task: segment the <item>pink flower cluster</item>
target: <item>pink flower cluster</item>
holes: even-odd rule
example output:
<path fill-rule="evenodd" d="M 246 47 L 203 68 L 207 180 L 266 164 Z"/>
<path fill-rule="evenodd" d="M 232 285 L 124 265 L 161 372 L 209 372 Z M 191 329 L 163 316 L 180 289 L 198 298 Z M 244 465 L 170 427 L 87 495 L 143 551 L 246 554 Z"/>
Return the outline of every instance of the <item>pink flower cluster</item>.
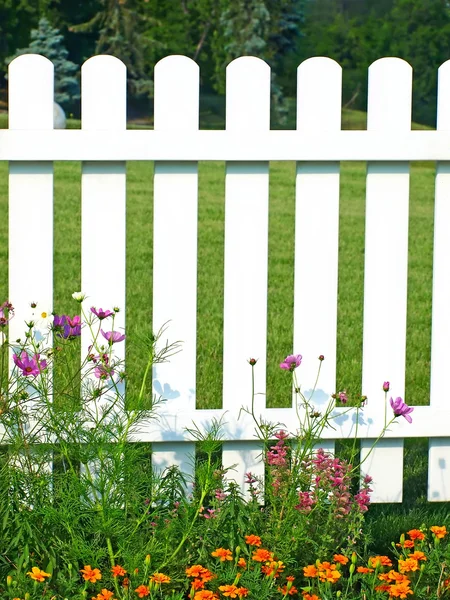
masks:
<path fill-rule="evenodd" d="M 322 503 L 333 507 L 335 519 L 341 519 L 348 515 L 355 509 L 359 512 L 367 512 L 370 499 L 370 489 L 369 485 L 372 480 L 369 476 L 365 477 L 361 488 L 354 497 L 350 491 L 352 466 L 345 461 L 327 454 L 323 449 L 319 449 L 314 457 L 304 464 L 304 469 L 308 473 L 311 484 L 310 490 L 299 492 L 299 503 L 295 508 L 302 513 L 309 513 L 313 507 Z"/>
<path fill-rule="evenodd" d="M 290 474 L 287 455 L 289 449 L 286 445 L 286 440 L 288 436 L 287 432 L 280 430 L 274 435 L 278 440 L 275 446 L 271 446 L 266 456 L 266 461 L 270 468 L 270 472 L 272 479 L 272 485 L 276 494 L 278 494 L 283 480 L 287 478 Z"/>

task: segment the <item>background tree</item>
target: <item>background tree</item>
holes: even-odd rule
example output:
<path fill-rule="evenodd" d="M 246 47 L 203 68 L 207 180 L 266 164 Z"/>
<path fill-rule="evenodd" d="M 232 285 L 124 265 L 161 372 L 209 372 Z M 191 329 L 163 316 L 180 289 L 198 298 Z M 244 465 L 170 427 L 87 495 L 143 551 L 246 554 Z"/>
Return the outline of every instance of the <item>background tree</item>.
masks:
<path fill-rule="evenodd" d="M 68 59 L 68 52 L 63 44 L 63 37 L 58 30 L 52 27 L 46 18 L 40 18 L 38 29 L 31 30 L 31 42 L 27 48 L 18 49 L 14 54 L 6 59 L 7 65 L 15 58 L 23 54 L 30 53 L 41 54 L 53 62 L 55 70 L 55 101 L 60 104 L 67 110 L 73 109 L 76 102 L 80 97 L 80 91 L 78 78 L 76 75 L 78 68 L 75 64 Z"/>

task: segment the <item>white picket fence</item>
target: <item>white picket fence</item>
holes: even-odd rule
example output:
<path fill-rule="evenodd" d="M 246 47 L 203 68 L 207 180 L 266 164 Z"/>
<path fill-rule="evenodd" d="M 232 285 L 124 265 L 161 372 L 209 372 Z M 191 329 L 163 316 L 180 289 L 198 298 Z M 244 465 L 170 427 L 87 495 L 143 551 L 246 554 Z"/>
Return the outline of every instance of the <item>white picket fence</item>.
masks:
<path fill-rule="evenodd" d="M 199 69 L 195 62 L 183 56 L 169 56 L 155 66 L 155 131 L 126 131 L 126 69 L 118 59 L 108 56 L 93 57 L 82 66 L 82 130 L 53 130 L 53 64 L 37 54 L 15 58 L 9 69 L 9 130 L 0 130 L 0 160 L 9 160 L 9 298 L 15 304 L 17 317 L 11 323 L 11 339 L 19 337 L 32 299 L 51 309 L 53 293 L 53 163 L 56 159 L 82 161 L 82 288 L 94 306 L 125 306 L 125 232 L 126 160 L 155 160 L 154 205 L 153 329 L 170 320 L 170 338 L 184 341 L 182 352 L 154 371 L 155 388 L 170 391 L 159 421 L 148 426 L 139 439 L 153 442 L 153 462 L 158 468 L 177 463 L 184 472 L 191 472 L 195 443 L 185 429 L 195 422 L 202 428 L 224 415 L 223 466 L 238 465 L 230 475 L 244 488 L 244 473 L 263 474 L 260 445 L 255 439 L 253 421 L 238 411 L 249 404 L 251 385 L 248 358 L 260 358 L 255 372 L 256 412 L 267 420 L 282 422 L 295 432 L 295 408 L 267 409 L 264 401 L 266 366 L 269 160 L 296 160 L 294 352 L 302 352 L 301 380 L 304 390 L 313 388 L 319 353 L 327 357 L 313 401 L 318 407 L 335 391 L 337 308 L 339 181 L 339 160 L 367 161 L 363 356 L 362 388 L 370 399 L 357 432 L 363 459 L 384 425 L 383 380 L 391 381 L 393 395 L 404 397 L 407 291 L 409 163 L 412 159 L 438 161 L 436 173 L 431 386 L 430 406 L 415 407 L 412 426 L 399 418 L 363 466 L 375 478 L 374 502 L 401 502 L 404 437 L 429 437 L 429 501 L 450 500 L 450 411 L 448 407 L 448 366 L 450 359 L 450 201 L 450 60 L 439 69 L 438 131 L 411 131 L 412 68 L 398 58 L 381 58 L 369 68 L 368 131 L 341 131 L 341 67 L 328 57 L 305 60 L 298 69 L 297 131 L 270 131 L 270 67 L 260 59 L 245 56 L 232 62 L 227 69 L 226 131 L 199 131 Z M 226 160 L 225 283 L 223 379 L 223 410 L 196 410 L 197 209 L 199 160 Z M 355 434 L 355 412 L 338 417 L 334 430 L 324 431 L 324 447 L 333 450 L 335 439 L 351 437 Z M 34 242 L 23 240 L 30 223 L 39 234 L 38 268 L 28 269 Z M 108 269 L 100 269 L 106 246 L 114 265 L 114 278 Z M 125 327 L 124 310 L 115 324 Z"/>

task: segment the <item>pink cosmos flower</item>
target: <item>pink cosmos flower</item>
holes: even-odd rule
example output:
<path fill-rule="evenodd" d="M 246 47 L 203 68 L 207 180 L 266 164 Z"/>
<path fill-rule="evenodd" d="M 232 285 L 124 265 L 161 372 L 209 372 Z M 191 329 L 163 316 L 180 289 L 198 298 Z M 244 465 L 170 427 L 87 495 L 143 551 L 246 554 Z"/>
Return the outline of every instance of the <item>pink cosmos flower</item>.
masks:
<path fill-rule="evenodd" d="M 300 355 L 288 355 L 282 363 L 280 363 L 280 368 L 284 370 L 292 371 L 296 368 L 300 366 L 302 360 L 302 356 Z"/>
<path fill-rule="evenodd" d="M 117 331 L 107 332 L 105 333 L 101 328 L 101 332 L 103 336 L 109 343 L 111 345 L 114 343 L 120 342 L 124 340 L 126 336 Z"/>
<path fill-rule="evenodd" d="M 14 309 L 12 305 L 12 304 L 7 301 L 6 301 L 1 305 L 0 306 L 0 327 L 5 327 L 14 315 Z"/>
<path fill-rule="evenodd" d="M 95 307 L 91 307 L 91 312 L 97 316 L 99 320 L 102 320 L 114 314 L 113 312 L 109 310 L 105 310 L 105 312 L 101 307 L 97 310 Z"/>
<path fill-rule="evenodd" d="M 94 374 L 96 378 L 100 379 L 105 380 L 113 376 L 115 372 L 114 372 L 113 368 L 105 364 L 100 364 L 100 363 L 95 367 L 94 372 Z"/>
<path fill-rule="evenodd" d="M 391 396 L 390 400 L 390 404 L 396 418 L 398 416 L 402 416 L 410 423 L 412 423 L 412 419 L 409 414 L 415 409 L 413 407 L 409 407 L 403 400 L 401 397 L 397 397 L 395 402 Z"/>
<path fill-rule="evenodd" d="M 13 353 L 13 359 L 15 364 L 18 368 L 22 370 L 22 375 L 27 376 L 36 376 L 48 366 L 46 360 L 39 360 L 40 356 L 39 354 L 35 354 L 34 357 L 30 357 L 26 352 L 27 351 L 22 351 L 20 357 Z"/>

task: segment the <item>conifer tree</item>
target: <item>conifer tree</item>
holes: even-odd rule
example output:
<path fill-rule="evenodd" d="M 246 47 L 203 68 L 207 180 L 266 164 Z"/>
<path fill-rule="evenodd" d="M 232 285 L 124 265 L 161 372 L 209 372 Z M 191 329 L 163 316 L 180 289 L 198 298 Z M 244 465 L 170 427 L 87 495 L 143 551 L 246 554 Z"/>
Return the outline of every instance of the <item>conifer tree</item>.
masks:
<path fill-rule="evenodd" d="M 44 56 L 53 62 L 55 71 L 55 82 L 54 95 L 55 101 L 66 109 L 72 109 L 75 101 L 79 100 L 80 96 L 80 91 L 79 82 L 76 74 L 78 67 L 68 59 L 68 52 L 63 44 L 63 37 L 55 27 L 54 29 L 46 18 L 41 18 L 39 22 L 38 29 L 33 29 L 30 35 L 31 41 L 28 47 L 16 50 L 15 54 L 6 59 L 6 64 L 8 64 L 15 58 L 21 55 L 30 53 L 37 54 Z"/>

